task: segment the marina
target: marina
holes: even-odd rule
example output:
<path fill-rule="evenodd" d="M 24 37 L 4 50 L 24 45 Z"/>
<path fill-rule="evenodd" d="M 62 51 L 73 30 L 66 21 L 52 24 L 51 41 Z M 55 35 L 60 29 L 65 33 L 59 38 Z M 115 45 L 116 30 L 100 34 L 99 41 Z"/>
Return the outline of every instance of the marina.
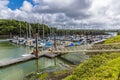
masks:
<path fill-rule="evenodd" d="M 69 46 L 66 50 L 64 49 L 57 50 L 49 51 L 46 50 L 38 53 L 38 58 L 44 57 L 53 58 L 57 57 L 57 56 L 66 54 L 67 53 L 75 53 L 79 52 L 77 53 L 82 52 L 94 52 L 92 53 L 97 52 L 120 52 L 120 49 L 115 49 L 101 50 L 100 49 L 96 50 L 88 50 L 93 47 L 92 46 L 92 45 L 103 42 L 104 41 L 106 40 L 104 38 L 103 40 L 97 41 L 92 44 L 88 45 L 78 46 L 75 47 L 75 45 L 72 49 L 71 46 L 69 49 Z M 23 56 L 15 59 L 12 59 L 0 62 L 0 67 L 3 67 L 15 64 L 23 62 L 34 59 L 38 59 L 37 58 L 34 54 L 29 54 L 31 53 L 28 54 L 24 55 L 26 54 L 22 55 Z M 101 46 L 100 44 L 99 46 Z"/>
<path fill-rule="evenodd" d="M 98 43 L 102 43 L 108 39 L 113 37 L 116 36 L 116 32 L 115 34 L 107 34 L 101 35 L 103 34 L 95 35 L 86 35 L 80 34 L 74 35 L 76 34 L 66 35 L 63 34 L 59 35 L 55 35 L 53 32 L 52 36 L 50 36 L 42 35 L 42 37 L 39 36 L 41 36 L 40 34 L 36 33 L 37 34 L 33 35 L 30 33 L 28 34 L 30 34 L 29 37 L 25 36 L 23 37 L 21 33 L 21 36 L 17 35 L 7 39 L 4 39 L 0 40 L 1 56 L 0 64 L 0 78 L 2 78 L 6 76 L 6 80 L 10 79 L 13 80 L 23 80 L 25 77 L 25 75 L 30 73 L 31 72 L 36 72 L 40 71 L 39 73 L 55 71 L 60 70 L 65 70 L 70 69 L 72 65 L 75 65 L 80 63 L 83 62 L 89 58 L 89 56 L 85 54 L 87 53 L 112 52 L 120 52 L 120 48 L 112 48 L 110 44 L 106 45 L 101 45 Z M 14 74 L 12 74 L 10 78 L 7 76 L 10 72 L 16 73 Z M 106 48 L 107 45 L 107 49 L 102 49 L 101 46 Z M 16 72 L 16 70 L 17 68 L 19 73 Z M 14 77 L 15 74 L 19 77 Z M 115 46 L 118 45 L 120 44 L 115 44 Z M 12 68 L 16 67 L 15 68 L 15 69 Z M 6 54 L 1 54 L 4 53 Z M 21 73 L 20 75 L 18 74 Z M 28 31 L 30 32 L 30 30 Z M 11 71 L 12 70 L 14 71 Z M 5 73 L 2 73 L 3 72 Z"/>
<path fill-rule="evenodd" d="M 0 80 L 120 80 L 120 10 L 119 12 L 120 5 L 120 1 L 116 0 L 0 0 Z"/>

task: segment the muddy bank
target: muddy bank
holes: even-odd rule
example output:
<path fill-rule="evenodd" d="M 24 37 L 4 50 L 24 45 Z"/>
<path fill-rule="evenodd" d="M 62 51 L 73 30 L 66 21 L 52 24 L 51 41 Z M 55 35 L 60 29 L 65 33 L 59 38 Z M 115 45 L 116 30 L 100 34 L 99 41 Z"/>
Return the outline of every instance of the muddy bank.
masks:
<path fill-rule="evenodd" d="M 24 79 L 25 80 L 61 80 L 68 76 L 68 75 L 72 74 L 73 70 L 79 65 L 72 65 L 69 69 L 65 70 L 58 71 L 48 72 L 43 72 L 39 73 L 41 72 L 36 73 L 38 72 L 33 72 L 27 75 Z"/>

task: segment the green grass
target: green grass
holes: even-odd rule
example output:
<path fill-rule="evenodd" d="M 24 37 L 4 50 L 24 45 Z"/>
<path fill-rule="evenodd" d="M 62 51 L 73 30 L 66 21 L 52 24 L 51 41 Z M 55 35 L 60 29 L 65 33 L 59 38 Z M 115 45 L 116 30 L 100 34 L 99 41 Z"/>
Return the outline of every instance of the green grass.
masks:
<path fill-rule="evenodd" d="M 120 41 L 120 35 L 116 36 L 112 38 L 108 39 L 103 43 L 106 44 L 115 43 L 119 43 Z"/>
<path fill-rule="evenodd" d="M 95 70 L 95 74 L 91 77 L 90 76 L 89 80 L 94 80 L 92 79 L 99 80 L 120 80 L 120 57 L 115 59 L 111 61 L 110 61 L 105 65 L 99 67 L 99 68 Z"/>
<path fill-rule="evenodd" d="M 119 53 L 115 53 L 107 54 L 109 53 L 105 53 L 103 54 L 95 55 L 90 58 L 90 59 L 85 62 L 81 64 L 74 70 L 73 74 L 64 79 L 65 80 L 108 80 L 111 78 L 110 80 L 113 80 L 111 79 L 115 80 L 117 80 L 115 78 L 119 76 L 118 75 L 118 74 L 120 70 L 117 64 L 118 64 L 120 63 L 120 61 L 118 61 L 120 59 L 120 55 Z M 113 64 L 116 60 L 117 58 L 117 60 L 119 63 L 116 64 L 116 69 L 117 71 L 112 73 L 113 77 L 110 77 L 108 78 L 108 79 L 106 79 L 104 75 L 108 76 L 109 74 L 106 69 L 107 69 L 107 66 L 110 67 L 109 70 L 113 67 L 110 66 L 110 63 L 112 66 L 112 62 Z M 107 71 L 102 73 L 99 71 L 105 71 L 105 70 Z M 101 75 L 100 79 L 98 77 L 98 75 Z M 112 71 L 111 69 L 111 72 L 114 71 L 114 67 Z M 114 78 L 114 74 L 116 77 Z"/>
<path fill-rule="evenodd" d="M 44 74 L 39 75 L 39 80 L 46 80 L 46 79 L 48 75 L 47 73 L 42 73 Z"/>

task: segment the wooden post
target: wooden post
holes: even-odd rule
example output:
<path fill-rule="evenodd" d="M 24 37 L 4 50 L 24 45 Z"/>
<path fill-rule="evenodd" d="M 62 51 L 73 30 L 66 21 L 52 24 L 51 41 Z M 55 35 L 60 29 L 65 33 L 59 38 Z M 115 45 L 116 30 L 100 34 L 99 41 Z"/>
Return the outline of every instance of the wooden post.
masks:
<path fill-rule="evenodd" d="M 57 46 L 56 48 L 56 33 L 54 31 L 54 48 L 56 51 Z"/>
<path fill-rule="evenodd" d="M 37 59 L 38 57 L 38 33 L 36 33 L 36 55 L 35 55 Z"/>

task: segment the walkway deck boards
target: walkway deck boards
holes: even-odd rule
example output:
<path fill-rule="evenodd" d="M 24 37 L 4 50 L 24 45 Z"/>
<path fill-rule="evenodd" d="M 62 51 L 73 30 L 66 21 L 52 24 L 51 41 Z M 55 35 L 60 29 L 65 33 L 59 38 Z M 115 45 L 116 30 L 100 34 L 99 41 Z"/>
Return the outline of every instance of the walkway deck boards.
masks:
<path fill-rule="evenodd" d="M 12 59 L 4 61 L 0 61 L 0 68 L 3 67 L 15 64 L 22 62 L 28 61 L 29 60 L 36 59 L 35 55 L 30 55 L 22 57 L 21 57 L 14 59 Z M 45 53 L 40 53 L 42 54 L 38 54 L 38 56 L 39 58 L 43 56 L 51 58 L 53 58 L 61 54 L 57 54 Z"/>

